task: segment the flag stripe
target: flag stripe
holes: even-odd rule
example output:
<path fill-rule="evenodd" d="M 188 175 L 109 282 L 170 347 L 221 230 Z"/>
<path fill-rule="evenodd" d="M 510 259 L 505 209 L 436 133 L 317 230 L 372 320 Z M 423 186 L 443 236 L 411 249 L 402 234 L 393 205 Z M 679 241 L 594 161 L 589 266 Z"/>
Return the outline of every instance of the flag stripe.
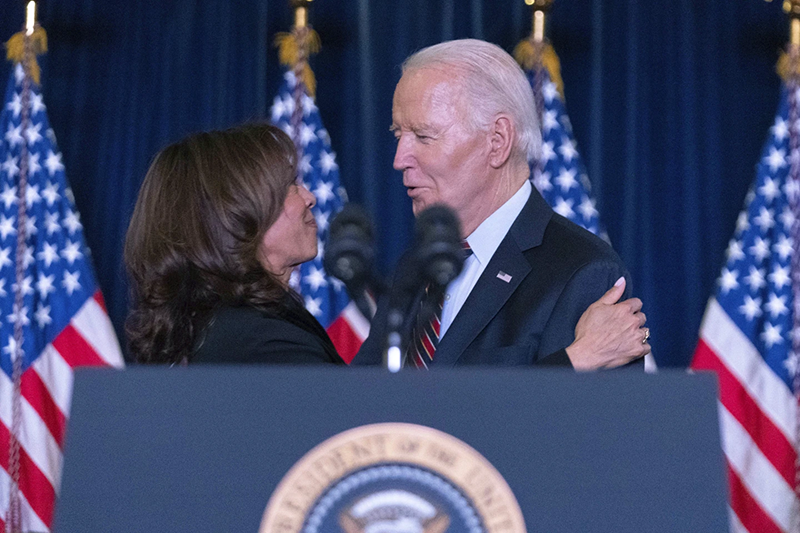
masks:
<path fill-rule="evenodd" d="M 63 438 L 66 421 L 66 417 L 57 406 L 50 395 L 44 383 L 32 367 L 22 375 L 21 386 L 21 392 L 24 397 L 46 425 L 47 429 L 61 449 L 63 449 Z"/>
<path fill-rule="evenodd" d="M 361 313 L 354 302 L 350 302 L 344 309 L 341 315 L 350 327 L 352 334 L 362 342 L 369 336 L 370 323 Z"/>
<path fill-rule="evenodd" d="M 739 477 L 733 469 L 728 464 L 728 473 L 731 493 L 730 496 L 731 504 L 738 520 L 742 527 L 749 533 L 786 533 L 769 517 L 755 500 L 741 481 Z"/>
<path fill-rule="evenodd" d="M 708 304 L 701 328 L 700 335 L 711 350 L 713 350 L 742 385 L 764 413 L 786 437 L 790 442 L 794 442 L 797 432 L 797 405 L 793 394 L 765 363 L 757 350 L 750 341 L 733 322 L 714 297 Z"/>
<path fill-rule="evenodd" d="M 331 339 L 336 339 L 335 347 L 345 363 L 350 364 L 357 353 L 364 340 L 358 334 L 356 328 L 352 328 L 345 314 L 341 315 L 327 328 L 327 332 Z"/>
<path fill-rule="evenodd" d="M 761 452 L 738 421 L 720 404 L 720 420 L 724 452 L 732 469 L 736 472 L 741 483 L 767 515 L 780 527 L 786 531 L 792 531 L 790 517 L 800 513 L 800 507 L 792 485 L 788 484 Z M 741 518 L 742 514 L 734 507 Z"/>
<path fill-rule="evenodd" d="M 53 486 L 31 458 L 27 452 L 28 448 L 23 444 L 20 448 L 20 489 L 27 499 L 36 515 L 49 527 L 51 523 L 55 494 Z M 7 446 L 0 446 L 0 466 L 8 472 L 9 466 L 9 451 Z M 10 438 L 10 431 L 6 425 L 0 423 L 0 442 L 8 443 Z"/>
<path fill-rule="evenodd" d="M 53 346 L 61 355 L 68 364 L 73 368 L 80 366 L 106 366 L 106 362 L 102 359 L 86 341 L 75 329 L 70 323 L 53 342 Z"/>
<path fill-rule="evenodd" d="M 23 531 L 36 532 L 48 532 L 49 528 L 34 511 L 24 493 L 20 493 L 21 518 Z M 9 492 L 11 480 L 4 467 L 0 469 L 0 509 L 5 511 L 8 506 Z M 0 531 L 5 531 L 4 512 L 0 516 Z M 4 459 L 0 457 L 0 465 Z"/>
<path fill-rule="evenodd" d="M 746 528 L 740 521 L 738 516 L 732 508 L 728 506 L 728 511 L 730 527 L 730 533 L 748 533 Z M 728 473 L 729 477 L 735 474 L 728 467 Z"/>
<path fill-rule="evenodd" d="M 730 414 L 736 418 L 765 456 L 790 486 L 794 483 L 795 475 L 795 463 L 797 455 L 791 444 L 784 435 L 762 412 L 740 383 L 728 370 L 716 354 L 701 339 L 696 350 L 693 368 L 717 371 L 720 385 L 720 400 Z"/>
<path fill-rule="evenodd" d="M 62 456 L 60 447 L 48 430 L 47 426 L 24 396 L 21 401 L 21 432 L 18 437 L 22 447 L 26 449 L 29 456 L 41 472 L 53 486 L 58 486 Z M 0 420 L 8 432 L 12 426 L 12 407 L 11 402 L 5 401 L 0 404 Z M 12 398 L 13 384 L 5 373 L 0 373 L 0 398 Z M 7 443 L 7 441 L 0 440 L 0 442 Z"/>
<path fill-rule="evenodd" d="M 93 298 L 95 301 L 100 307 L 104 314 L 107 314 L 107 308 L 101 291 L 99 290 L 98 290 L 94 292 Z"/>
<path fill-rule="evenodd" d="M 65 415 L 68 415 L 71 402 L 73 378 L 74 378 L 72 369 L 57 350 L 50 343 L 42 352 L 39 358 L 34 362 L 33 367 L 48 390 L 53 401 Z"/>
<path fill-rule="evenodd" d="M 102 360 L 104 364 L 119 368 L 123 366 L 123 358 L 110 319 L 96 299 L 97 291 L 94 297 L 87 300 L 70 322 L 77 332 Z"/>

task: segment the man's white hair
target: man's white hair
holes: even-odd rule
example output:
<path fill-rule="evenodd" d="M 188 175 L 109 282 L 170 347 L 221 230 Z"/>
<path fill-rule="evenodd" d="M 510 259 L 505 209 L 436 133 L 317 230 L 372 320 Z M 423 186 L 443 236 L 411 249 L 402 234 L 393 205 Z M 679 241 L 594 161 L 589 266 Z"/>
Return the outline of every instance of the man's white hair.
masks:
<path fill-rule="evenodd" d="M 422 49 L 406 59 L 402 66 L 402 72 L 425 68 L 452 67 L 462 76 L 463 87 L 472 111 L 470 117 L 473 127 L 482 130 L 487 128 L 500 112 L 510 115 L 516 129 L 516 138 L 514 142 L 514 152 L 523 156 L 530 162 L 539 158 L 542 140 L 531 86 L 522 70 L 513 58 L 499 46 L 477 39 L 462 39 L 445 42 Z"/>

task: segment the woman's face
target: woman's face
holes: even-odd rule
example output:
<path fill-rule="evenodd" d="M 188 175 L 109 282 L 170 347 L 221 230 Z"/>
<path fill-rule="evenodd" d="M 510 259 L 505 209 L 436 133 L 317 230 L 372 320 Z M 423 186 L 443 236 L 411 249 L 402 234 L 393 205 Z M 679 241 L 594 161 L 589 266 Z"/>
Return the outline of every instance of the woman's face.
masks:
<path fill-rule="evenodd" d="M 289 189 L 281 213 L 272 226 L 268 229 L 263 238 L 259 250 L 259 259 L 264 268 L 287 284 L 292 271 L 297 265 L 312 259 L 317 256 L 317 225 L 311 209 L 316 203 L 315 196 L 302 185 L 292 184 Z"/>

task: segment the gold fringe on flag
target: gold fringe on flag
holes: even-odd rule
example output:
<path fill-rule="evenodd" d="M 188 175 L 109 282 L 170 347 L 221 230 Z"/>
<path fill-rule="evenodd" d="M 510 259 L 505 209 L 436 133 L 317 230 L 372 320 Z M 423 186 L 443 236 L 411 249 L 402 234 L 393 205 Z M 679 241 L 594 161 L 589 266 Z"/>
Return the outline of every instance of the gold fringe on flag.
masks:
<path fill-rule="evenodd" d="M 788 82 L 792 80 L 800 80 L 800 49 L 794 45 L 789 45 L 788 51 L 781 53 L 779 60 L 776 67 L 777 72 L 784 82 Z"/>
<path fill-rule="evenodd" d="M 524 70 L 531 70 L 536 66 L 540 65 L 547 70 L 551 80 L 555 85 L 563 100 L 564 97 L 564 86 L 560 71 L 560 61 L 553 47 L 548 43 L 534 43 L 529 39 L 525 39 L 518 44 L 514 51 L 514 57 Z"/>
<path fill-rule="evenodd" d="M 17 63 L 23 63 L 23 66 L 27 68 L 32 79 L 36 84 L 40 84 L 40 68 L 35 57 L 47 52 L 47 36 L 45 31 L 42 27 L 37 25 L 32 35 L 27 36 L 24 30 L 13 35 L 5 44 L 7 51 L 6 56 L 8 60 Z M 25 38 L 30 39 L 30 44 L 33 55 L 30 59 L 30 64 L 26 66 L 24 61 L 25 49 Z"/>
<path fill-rule="evenodd" d="M 318 34 L 312 29 L 306 27 L 302 28 L 297 28 L 290 33 L 283 32 L 276 35 L 275 40 L 275 44 L 279 49 L 279 61 L 283 65 L 294 69 L 299 61 L 303 60 L 301 79 L 309 93 L 313 98 L 315 96 L 316 82 L 314 74 L 307 61 L 308 57 L 312 54 L 319 52 L 321 46 Z M 301 57 L 301 49 L 304 45 L 304 52 Z"/>

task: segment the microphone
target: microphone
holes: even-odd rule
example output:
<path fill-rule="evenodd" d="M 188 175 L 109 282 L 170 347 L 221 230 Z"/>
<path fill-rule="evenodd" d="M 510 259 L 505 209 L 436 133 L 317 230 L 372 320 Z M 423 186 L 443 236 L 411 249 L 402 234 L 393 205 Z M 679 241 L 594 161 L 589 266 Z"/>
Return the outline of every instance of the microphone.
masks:
<path fill-rule="evenodd" d="M 379 289 L 372 275 L 372 266 L 374 258 L 373 238 L 374 234 L 372 223 L 368 215 L 360 206 L 347 203 L 331 222 L 328 241 L 323 262 L 326 272 L 342 281 L 351 297 L 365 318 L 370 320 L 374 311 L 366 296 L 367 289 Z"/>
<path fill-rule="evenodd" d="M 415 229 L 415 247 L 416 261 L 422 278 L 428 283 L 441 287 L 445 286 L 458 276 L 463 267 L 464 257 L 459 219 L 449 207 L 439 204 L 431 207 L 422 212 L 417 218 Z"/>
<path fill-rule="evenodd" d="M 415 227 L 415 236 L 410 256 L 410 263 L 403 273 L 396 278 L 392 290 L 387 318 L 387 333 L 385 341 L 384 364 L 392 373 L 401 370 L 411 327 L 417 312 L 425 314 L 431 313 L 432 309 L 417 309 L 413 307 L 414 300 L 418 301 L 427 285 L 430 290 L 442 290 L 449 283 L 456 278 L 463 268 L 464 252 L 461 242 L 460 224 L 456 215 L 451 209 L 443 205 L 434 205 L 418 215 Z"/>
<path fill-rule="evenodd" d="M 369 278 L 374 257 L 374 252 L 372 244 L 374 234 L 370 218 L 362 208 L 354 204 L 346 204 L 343 208 L 331 221 L 328 244 L 326 248 L 323 264 L 327 272 L 344 282 L 346 286 L 363 286 Z"/>

